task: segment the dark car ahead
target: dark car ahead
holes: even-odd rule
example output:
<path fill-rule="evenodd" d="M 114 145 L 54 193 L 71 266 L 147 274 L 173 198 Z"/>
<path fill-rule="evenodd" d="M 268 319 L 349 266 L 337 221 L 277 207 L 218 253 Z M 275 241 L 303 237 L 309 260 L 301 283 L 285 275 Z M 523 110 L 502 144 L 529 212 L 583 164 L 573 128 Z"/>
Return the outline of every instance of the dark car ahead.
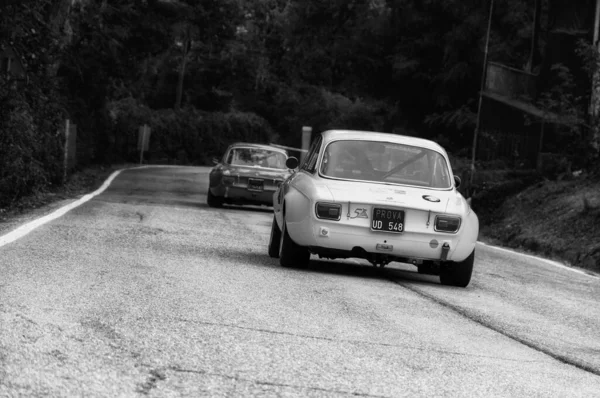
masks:
<path fill-rule="evenodd" d="M 207 204 L 211 207 L 221 207 L 224 203 L 233 204 L 249 204 L 273 206 L 273 193 L 282 182 L 289 176 L 290 172 L 286 166 L 288 155 L 286 150 L 273 146 L 248 143 L 234 143 L 228 147 L 220 161 L 214 160 L 216 164 L 210 172 L 209 181 L 209 187 L 207 195 Z"/>

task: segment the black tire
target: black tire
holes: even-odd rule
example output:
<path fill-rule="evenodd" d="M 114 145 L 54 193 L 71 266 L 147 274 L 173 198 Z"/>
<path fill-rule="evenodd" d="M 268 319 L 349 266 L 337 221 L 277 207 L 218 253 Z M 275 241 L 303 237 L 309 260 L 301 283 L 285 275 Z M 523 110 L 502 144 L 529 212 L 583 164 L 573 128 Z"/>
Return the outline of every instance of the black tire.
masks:
<path fill-rule="evenodd" d="M 277 223 L 274 215 L 273 219 L 270 237 L 268 248 L 268 253 L 271 258 L 279 258 L 279 254 L 281 239 L 281 231 Z"/>
<path fill-rule="evenodd" d="M 281 237 L 279 251 L 280 266 L 294 268 L 302 268 L 308 265 L 310 258 L 310 253 L 307 248 L 298 245 L 292 240 L 287 231 L 286 224 L 284 218 L 283 224 L 283 228 L 281 232 Z"/>
<path fill-rule="evenodd" d="M 466 287 L 470 282 L 473 270 L 475 249 L 466 259 L 461 262 L 447 262 L 442 264 L 440 268 L 440 282 L 444 285 L 460 287 Z"/>
<path fill-rule="evenodd" d="M 212 194 L 212 193 L 209 186 L 209 188 L 207 194 L 207 203 L 209 207 L 213 207 L 217 208 L 222 207 L 223 203 L 223 199 Z"/>

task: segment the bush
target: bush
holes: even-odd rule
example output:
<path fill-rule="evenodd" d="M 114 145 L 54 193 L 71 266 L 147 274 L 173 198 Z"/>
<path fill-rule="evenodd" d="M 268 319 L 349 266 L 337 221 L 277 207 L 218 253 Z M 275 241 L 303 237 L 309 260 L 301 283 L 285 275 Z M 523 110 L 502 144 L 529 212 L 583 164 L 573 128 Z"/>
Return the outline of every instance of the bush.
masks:
<path fill-rule="evenodd" d="M 220 156 L 229 144 L 238 141 L 244 141 L 260 143 L 269 143 L 273 137 L 273 132 L 268 122 L 255 114 L 232 111 L 227 113 L 217 112 L 211 113 L 189 108 L 176 111 L 172 109 L 152 110 L 130 98 L 108 104 L 108 112 L 112 121 L 112 133 L 115 137 L 116 153 L 123 159 L 136 162 L 139 158 L 137 147 L 139 126 L 147 123 L 151 128 L 148 159 L 153 162 L 200 165 L 209 164 L 211 158 Z"/>
<path fill-rule="evenodd" d="M 329 129 L 344 129 L 378 131 L 385 131 L 393 113 L 390 107 L 383 102 L 366 99 L 352 99 L 341 94 L 329 91 L 320 87 L 305 85 L 298 85 L 294 86 L 280 85 L 273 97 L 269 115 L 265 114 L 287 145 L 294 146 L 300 145 L 302 126 L 311 126 L 316 133 Z"/>
<path fill-rule="evenodd" d="M 57 134 L 60 118 L 60 113 L 53 112 L 54 106 L 51 99 L 37 87 L 33 86 L 22 88 L 12 87 L 5 81 L 0 81 L 3 88 L 0 98 L 0 207 L 8 206 L 25 196 L 46 190 L 50 185 L 60 183 L 62 175 L 62 146 L 64 142 L 62 135 Z"/>

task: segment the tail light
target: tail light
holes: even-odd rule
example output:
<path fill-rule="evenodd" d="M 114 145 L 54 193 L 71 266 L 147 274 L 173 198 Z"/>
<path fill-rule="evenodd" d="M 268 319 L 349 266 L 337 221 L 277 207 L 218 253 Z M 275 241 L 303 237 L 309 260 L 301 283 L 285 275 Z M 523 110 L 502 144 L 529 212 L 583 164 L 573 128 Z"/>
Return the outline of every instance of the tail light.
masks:
<path fill-rule="evenodd" d="M 435 219 L 435 231 L 439 232 L 452 233 L 457 232 L 460 227 L 461 223 L 461 218 L 456 216 L 450 216 L 438 215 Z"/>
<path fill-rule="evenodd" d="M 320 202 L 316 204 L 316 214 L 317 218 L 321 219 L 336 220 L 340 220 L 341 216 L 341 204 L 335 203 L 326 203 Z"/>
<path fill-rule="evenodd" d="M 222 179 L 223 184 L 226 185 L 231 185 L 233 184 L 235 180 L 234 177 L 228 176 L 224 176 Z"/>

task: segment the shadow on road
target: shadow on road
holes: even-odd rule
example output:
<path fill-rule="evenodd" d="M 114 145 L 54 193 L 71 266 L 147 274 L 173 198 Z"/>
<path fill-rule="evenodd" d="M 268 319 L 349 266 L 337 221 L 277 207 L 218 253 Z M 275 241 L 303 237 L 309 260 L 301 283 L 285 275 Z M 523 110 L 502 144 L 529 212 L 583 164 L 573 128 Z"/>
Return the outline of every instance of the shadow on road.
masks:
<path fill-rule="evenodd" d="M 225 204 L 223 208 L 221 209 L 224 209 L 236 211 L 248 211 L 260 213 L 273 213 L 273 208 L 271 207 L 252 206 L 250 205 L 233 205 Z M 205 206 L 208 208 L 207 204 Z M 214 210 L 218 210 L 220 209 L 216 209 Z"/>
<path fill-rule="evenodd" d="M 302 269 L 298 269 L 298 271 L 339 275 L 372 279 L 392 280 L 402 282 L 407 282 L 421 284 L 438 284 L 438 276 L 419 274 L 416 269 L 410 270 L 396 268 L 395 263 L 393 263 L 384 268 L 377 268 L 369 264 L 358 264 L 350 262 L 346 260 L 311 260 L 307 268 Z"/>
<path fill-rule="evenodd" d="M 270 258 L 266 252 L 266 245 L 264 254 L 255 252 L 249 252 L 234 248 L 229 248 L 225 250 L 219 250 L 219 256 L 226 258 L 235 259 L 251 266 L 268 267 L 292 273 L 323 274 L 335 275 L 360 278 L 365 279 L 374 279 L 410 283 L 416 285 L 439 285 L 439 276 L 419 274 L 416 269 L 402 269 L 398 267 L 406 267 L 406 265 L 393 263 L 384 268 L 377 268 L 367 264 L 359 264 L 351 262 L 347 260 L 330 260 L 312 259 L 307 267 L 303 268 L 285 268 L 280 266 L 278 259 Z"/>
<path fill-rule="evenodd" d="M 124 194 L 116 194 L 113 192 L 109 191 L 93 199 L 95 201 L 99 201 L 109 203 L 118 203 L 132 205 L 152 205 L 174 207 L 187 207 L 193 209 L 198 209 L 216 211 L 250 212 L 270 214 L 273 213 L 273 209 L 269 207 L 226 205 L 221 208 L 212 208 L 207 205 L 205 199 L 196 194 L 189 194 L 181 193 L 177 196 L 168 197 L 167 195 L 160 195 L 152 196 L 151 193 L 143 193 L 139 191 L 134 193 L 128 192 Z"/>

